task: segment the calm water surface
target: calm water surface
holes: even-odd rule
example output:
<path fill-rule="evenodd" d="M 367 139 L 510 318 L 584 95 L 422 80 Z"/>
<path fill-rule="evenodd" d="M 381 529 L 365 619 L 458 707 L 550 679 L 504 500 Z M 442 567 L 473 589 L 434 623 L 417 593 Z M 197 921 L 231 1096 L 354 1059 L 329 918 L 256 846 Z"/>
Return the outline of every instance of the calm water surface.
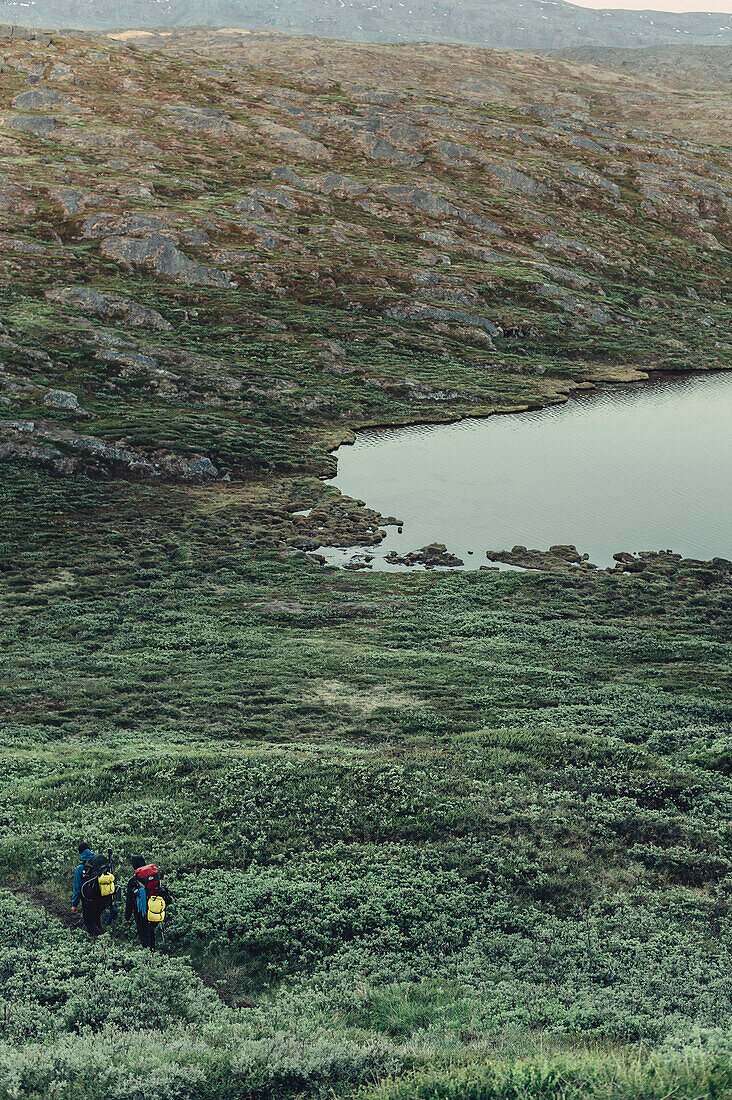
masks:
<path fill-rule="evenodd" d="M 374 550 L 373 568 L 389 568 L 381 560 L 392 548 L 403 554 L 432 542 L 442 542 L 472 569 L 486 563 L 486 549 L 509 549 L 516 543 L 543 550 L 555 543 L 573 543 L 598 566 L 611 564 L 614 551 L 671 549 L 693 557 L 732 556 L 732 371 L 611 387 L 573 397 L 567 404 L 537 411 L 434 426 L 416 426 L 359 433 L 354 445 L 337 450 L 338 472 L 333 482 L 344 494 L 361 499 L 385 516 L 393 515 L 404 521 L 403 534 L 389 527 L 387 539 Z M 358 554 L 353 548 L 325 552 L 331 562 L 343 564 Z"/>

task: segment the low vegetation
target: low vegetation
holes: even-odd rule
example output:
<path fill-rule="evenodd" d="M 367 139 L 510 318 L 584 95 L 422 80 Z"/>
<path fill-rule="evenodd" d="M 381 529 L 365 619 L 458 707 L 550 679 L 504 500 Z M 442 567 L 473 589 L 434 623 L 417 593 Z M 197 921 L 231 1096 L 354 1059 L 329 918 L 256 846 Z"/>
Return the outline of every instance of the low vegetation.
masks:
<path fill-rule="evenodd" d="M 220 1100 L 340 1096 L 358 1100 L 721 1100 L 732 1091 L 730 962 L 732 906 L 729 574 L 724 563 L 651 561 L 642 572 L 432 571 L 363 575 L 323 567 L 306 554 L 316 543 L 378 538 L 378 515 L 323 484 L 332 446 L 365 423 L 431 419 L 562 400 L 573 386 L 634 377 L 658 366 L 680 370 L 729 366 L 724 291 L 728 155 L 718 142 L 718 113 L 695 106 L 707 145 L 691 148 L 669 136 L 685 95 L 631 78 L 622 95 L 600 70 L 444 47 L 411 47 L 408 82 L 401 50 L 258 38 L 248 47 L 191 33 L 149 52 L 76 36 L 6 44 L 0 140 L 6 161 L 0 351 L 2 689 L 0 740 L 0 1099 Z M 122 921 L 97 942 L 72 925 L 69 887 L 80 839 L 113 850 L 122 879 L 136 850 L 160 864 L 174 899 L 161 954 L 144 955 Z M 12 103 L 36 88 L 64 87 L 66 121 L 40 133 L 38 109 Z M 432 126 L 448 110 L 448 130 L 501 162 L 487 186 L 485 162 L 452 148 Z M 359 126 L 371 106 L 394 113 L 387 138 Z M 630 100 L 665 124 L 655 136 L 643 131 Z M 618 188 L 576 184 L 579 167 Z M 239 286 L 201 284 L 215 267 Z M 610 118 L 591 113 L 605 89 Z"/>

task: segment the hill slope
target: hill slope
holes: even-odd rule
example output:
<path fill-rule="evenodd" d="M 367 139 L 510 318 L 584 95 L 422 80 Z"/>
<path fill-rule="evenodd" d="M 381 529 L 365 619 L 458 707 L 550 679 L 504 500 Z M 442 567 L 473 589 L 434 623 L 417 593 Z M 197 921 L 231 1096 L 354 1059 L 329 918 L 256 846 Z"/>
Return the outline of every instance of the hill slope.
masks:
<path fill-rule="evenodd" d="M 69 27 L 92 30 L 203 25 L 317 35 L 363 42 L 430 41 L 533 50 L 568 48 L 581 45 L 633 47 L 672 43 L 717 45 L 732 42 L 732 21 L 728 15 L 710 13 L 679 13 L 585 8 L 560 0 L 524 0 L 518 5 L 508 0 L 457 0 L 451 4 L 433 0 L 410 0 L 410 4 L 376 4 L 363 0 L 276 0 L 266 3 L 256 0 L 39 0 L 0 0 L 0 21 L 50 28 Z"/>

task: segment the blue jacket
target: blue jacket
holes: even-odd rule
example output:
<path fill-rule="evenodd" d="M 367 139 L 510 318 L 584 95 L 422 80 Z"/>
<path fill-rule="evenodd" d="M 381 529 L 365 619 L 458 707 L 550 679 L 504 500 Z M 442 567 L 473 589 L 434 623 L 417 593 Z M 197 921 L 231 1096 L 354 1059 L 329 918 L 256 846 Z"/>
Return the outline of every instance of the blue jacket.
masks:
<path fill-rule="evenodd" d="M 81 892 L 84 868 L 87 861 L 96 854 L 89 849 L 87 849 L 79 855 L 79 863 L 74 872 L 72 899 L 72 906 L 76 907 L 81 899 Z"/>

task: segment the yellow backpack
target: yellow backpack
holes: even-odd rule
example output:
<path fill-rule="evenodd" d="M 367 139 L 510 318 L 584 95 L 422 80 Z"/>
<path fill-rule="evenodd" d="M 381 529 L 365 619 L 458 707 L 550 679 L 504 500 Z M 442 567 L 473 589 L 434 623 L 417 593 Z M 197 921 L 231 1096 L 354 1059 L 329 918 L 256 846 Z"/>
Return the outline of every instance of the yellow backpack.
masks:
<path fill-rule="evenodd" d="M 165 911 L 166 907 L 164 898 L 158 894 L 147 898 L 147 920 L 151 923 L 159 923 L 165 920 Z"/>
<path fill-rule="evenodd" d="M 107 897 L 114 894 L 115 890 L 115 882 L 114 875 L 110 872 L 99 875 L 98 879 L 100 891 L 102 897 Z"/>

